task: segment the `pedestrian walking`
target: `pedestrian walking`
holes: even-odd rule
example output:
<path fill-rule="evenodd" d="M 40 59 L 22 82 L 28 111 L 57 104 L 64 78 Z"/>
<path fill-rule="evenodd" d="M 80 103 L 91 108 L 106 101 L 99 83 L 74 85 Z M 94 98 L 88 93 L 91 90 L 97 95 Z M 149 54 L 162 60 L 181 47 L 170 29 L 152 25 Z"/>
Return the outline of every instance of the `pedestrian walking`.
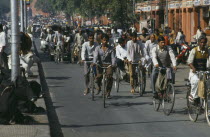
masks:
<path fill-rule="evenodd" d="M 8 42 L 7 41 L 7 36 L 5 32 L 3 30 L 3 26 L 4 25 L 0 24 L 0 66 L 6 68 L 4 69 L 8 69 L 8 66 L 7 61 L 8 63 L 7 58 L 7 54 L 4 52 L 5 48 L 6 47 Z"/>

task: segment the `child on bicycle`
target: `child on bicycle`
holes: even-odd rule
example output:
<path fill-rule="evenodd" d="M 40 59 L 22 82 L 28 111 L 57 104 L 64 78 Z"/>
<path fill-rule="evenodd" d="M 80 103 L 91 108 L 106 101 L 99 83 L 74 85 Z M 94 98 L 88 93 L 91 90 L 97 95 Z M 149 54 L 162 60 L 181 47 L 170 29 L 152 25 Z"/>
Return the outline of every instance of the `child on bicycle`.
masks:
<path fill-rule="evenodd" d="M 105 91 L 106 95 L 106 96 L 109 100 L 111 97 L 110 95 L 112 87 L 113 81 L 113 76 L 112 78 L 113 72 L 113 68 L 115 65 L 115 55 L 114 48 L 112 46 L 108 45 L 109 40 L 109 36 L 107 34 L 103 34 L 102 37 L 102 44 L 100 46 L 96 47 L 93 61 L 93 65 L 98 64 L 97 67 L 97 71 L 96 82 L 98 86 L 98 90 L 97 95 L 100 93 L 101 89 L 103 74 L 103 69 L 99 66 L 105 66 L 109 65 L 109 66 L 106 70 L 106 76 L 105 76 L 107 79 L 107 83 L 106 87 L 107 91 Z"/>

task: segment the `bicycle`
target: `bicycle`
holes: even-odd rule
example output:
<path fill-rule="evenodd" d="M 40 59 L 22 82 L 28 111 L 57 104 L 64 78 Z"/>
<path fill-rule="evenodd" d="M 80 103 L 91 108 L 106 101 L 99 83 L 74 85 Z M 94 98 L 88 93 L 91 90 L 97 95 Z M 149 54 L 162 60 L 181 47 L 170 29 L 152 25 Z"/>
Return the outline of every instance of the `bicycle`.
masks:
<path fill-rule="evenodd" d="M 189 98 L 191 91 L 191 86 L 189 80 L 188 81 L 187 87 L 188 87 L 187 95 L 186 99 L 187 97 L 187 104 L 189 119 L 194 122 L 196 122 L 198 118 L 198 116 L 204 113 L 205 113 L 205 116 L 208 124 L 210 127 L 210 87 L 208 87 L 209 82 L 210 78 L 210 71 L 197 71 L 196 73 L 200 79 L 204 81 L 204 94 L 203 98 L 199 97 L 198 99 L 198 103 L 197 104 L 191 103 L 189 100 L 191 99 Z"/>
<path fill-rule="evenodd" d="M 114 82 L 115 90 L 117 92 L 119 92 L 119 88 L 120 78 L 120 69 L 117 67 L 115 70 L 115 74 L 114 72 L 115 76 L 115 79 L 114 77 L 115 83 Z"/>
<path fill-rule="evenodd" d="M 54 59 L 55 63 L 59 64 L 57 63 L 59 63 L 61 59 L 61 55 L 62 49 L 61 51 L 61 46 L 57 45 L 54 51 Z"/>
<path fill-rule="evenodd" d="M 175 90 L 172 79 L 169 79 L 167 80 L 166 89 L 159 92 L 158 97 L 159 98 L 153 98 L 153 106 L 155 111 L 158 111 L 160 107 L 161 104 L 165 115 L 170 115 L 170 114 L 173 110 L 174 105 L 175 101 Z M 166 70 L 166 68 L 159 67 L 158 70 L 160 72 L 161 71 L 165 73 L 166 73 L 167 68 Z M 159 73 L 157 74 L 159 75 Z"/>
<path fill-rule="evenodd" d="M 81 53 L 82 47 L 80 47 L 76 45 L 74 45 L 72 50 L 71 53 L 71 62 L 74 63 L 75 63 L 76 58 L 78 62 L 79 65 L 80 63 L 80 66 L 82 66 L 81 57 Z"/>
<path fill-rule="evenodd" d="M 96 74 L 96 68 L 94 66 L 90 66 L 90 72 L 89 77 L 90 83 L 89 88 L 91 91 L 91 96 L 93 102 L 95 97 L 94 96 L 95 83 L 94 82 Z M 93 64 L 92 63 L 94 62 L 92 61 L 85 61 L 85 63 Z"/>
<path fill-rule="evenodd" d="M 110 67 L 111 67 L 111 64 L 103 64 L 103 66 L 101 66 L 98 64 L 99 67 L 103 69 L 102 77 L 103 75 L 102 82 L 103 88 L 102 92 L 103 100 L 103 107 L 106 108 L 106 96 L 107 88 L 106 90 L 107 84 L 106 70 Z"/>
<path fill-rule="evenodd" d="M 136 65 L 135 69 L 135 73 L 137 74 L 133 75 L 138 77 L 134 79 L 136 80 L 134 80 L 135 82 L 136 87 L 138 87 L 139 95 L 142 96 L 143 96 L 144 92 L 145 94 L 146 82 L 146 77 L 144 69 L 142 65 L 141 66 L 141 62 L 137 63 L 132 63 L 132 65 Z"/>

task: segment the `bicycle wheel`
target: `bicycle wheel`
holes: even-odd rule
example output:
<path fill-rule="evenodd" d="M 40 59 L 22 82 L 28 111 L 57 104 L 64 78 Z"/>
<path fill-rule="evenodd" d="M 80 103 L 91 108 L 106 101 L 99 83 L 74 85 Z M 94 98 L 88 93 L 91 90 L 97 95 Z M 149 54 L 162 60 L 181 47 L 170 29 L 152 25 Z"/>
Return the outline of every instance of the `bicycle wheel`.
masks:
<path fill-rule="evenodd" d="M 170 115 L 170 114 L 172 111 L 174 106 L 175 100 L 175 91 L 174 87 L 172 83 L 169 83 L 167 86 L 167 88 L 164 95 L 163 96 L 163 110 L 165 115 Z"/>
<path fill-rule="evenodd" d="M 93 72 L 90 72 L 90 83 L 91 81 L 90 85 L 91 83 L 90 87 L 91 93 L 92 101 L 94 101 L 94 91 L 95 87 L 94 82 L 94 76 Z"/>
<path fill-rule="evenodd" d="M 105 73 L 103 76 L 103 107 L 106 108 L 106 86 L 107 82 L 105 77 Z"/>
<path fill-rule="evenodd" d="M 78 57 L 79 65 L 82 66 L 83 64 L 81 60 L 81 48 L 78 52 Z"/>
<path fill-rule="evenodd" d="M 143 72 L 144 71 L 140 70 L 138 76 L 138 85 L 139 95 L 142 96 L 143 96 L 144 92 L 145 92 L 145 88 L 146 80 L 144 74 L 143 76 Z"/>
<path fill-rule="evenodd" d="M 153 98 L 153 106 L 155 111 L 158 111 L 160 107 L 161 103 L 161 101 L 162 100 L 158 99 Z"/>
<path fill-rule="evenodd" d="M 210 127 L 210 93 L 208 90 L 207 93 L 205 100 L 205 113 L 207 122 Z"/>
<path fill-rule="evenodd" d="M 190 91 L 191 88 L 189 88 L 187 94 L 187 105 L 189 118 L 191 121 L 196 122 L 198 118 L 199 111 L 197 106 L 194 105 L 189 101 Z"/>
<path fill-rule="evenodd" d="M 58 53 L 56 49 L 54 52 L 54 62 L 57 63 L 58 63 Z"/>
<path fill-rule="evenodd" d="M 73 47 L 71 51 L 71 63 L 75 63 L 75 56 L 74 55 L 75 47 Z"/>
<path fill-rule="evenodd" d="M 56 63 L 58 64 L 60 61 L 60 54 L 59 50 L 56 50 Z"/>
<path fill-rule="evenodd" d="M 116 68 L 115 75 L 115 91 L 118 92 L 119 92 L 119 88 L 120 76 L 120 72 L 119 68 Z"/>

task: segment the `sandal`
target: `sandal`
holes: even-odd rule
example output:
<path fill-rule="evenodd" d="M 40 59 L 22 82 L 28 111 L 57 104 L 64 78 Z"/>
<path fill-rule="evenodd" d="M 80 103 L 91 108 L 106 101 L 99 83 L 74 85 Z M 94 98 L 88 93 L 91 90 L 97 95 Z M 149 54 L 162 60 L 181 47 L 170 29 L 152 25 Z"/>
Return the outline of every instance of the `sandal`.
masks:
<path fill-rule="evenodd" d="M 134 94 L 135 93 L 135 89 L 131 89 L 131 91 L 130 92 Z"/>
<path fill-rule="evenodd" d="M 84 95 L 85 97 L 88 93 L 89 95 L 90 90 L 89 92 L 89 89 L 87 89 L 84 91 Z"/>

